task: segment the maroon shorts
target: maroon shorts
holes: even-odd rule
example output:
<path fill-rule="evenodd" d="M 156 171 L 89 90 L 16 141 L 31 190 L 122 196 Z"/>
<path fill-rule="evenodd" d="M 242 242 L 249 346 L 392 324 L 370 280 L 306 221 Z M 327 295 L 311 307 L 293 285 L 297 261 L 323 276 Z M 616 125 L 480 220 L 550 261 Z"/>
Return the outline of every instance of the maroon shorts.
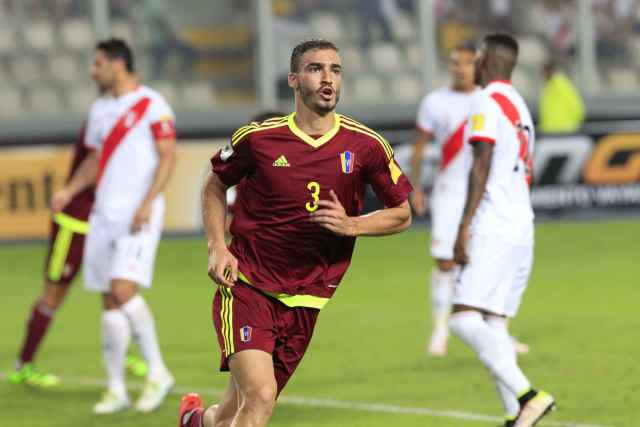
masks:
<path fill-rule="evenodd" d="M 45 262 L 45 277 L 50 282 L 65 286 L 71 283 L 80 269 L 82 262 L 85 235 L 74 231 L 53 221 L 51 222 L 48 248 L 48 253 Z"/>
<path fill-rule="evenodd" d="M 218 287 L 213 303 L 213 319 L 220 347 L 222 351 L 221 371 L 229 371 L 229 358 L 235 353 L 250 349 L 262 350 L 272 355 L 279 395 L 294 372 L 305 353 L 311 339 L 319 310 L 305 307 L 288 307 L 276 299 L 266 295 L 257 289 L 238 280 L 233 288 Z"/>

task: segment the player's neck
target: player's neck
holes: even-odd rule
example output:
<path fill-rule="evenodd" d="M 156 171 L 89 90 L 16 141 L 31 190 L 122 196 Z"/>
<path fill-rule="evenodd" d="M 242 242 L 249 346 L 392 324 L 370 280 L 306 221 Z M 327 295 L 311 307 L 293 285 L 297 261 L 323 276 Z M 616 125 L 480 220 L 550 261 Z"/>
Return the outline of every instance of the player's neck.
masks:
<path fill-rule="evenodd" d="M 117 98 L 127 94 L 136 90 L 139 85 L 137 79 L 133 76 L 124 76 L 117 80 L 113 90 L 113 96 Z"/>
<path fill-rule="evenodd" d="M 335 112 L 333 111 L 323 116 L 322 116 L 311 110 L 304 108 L 297 108 L 294 118 L 297 127 L 308 135 L 323 135 L 331 130 L 335 124 Z"/>
<path fill-rule="evenodd" d="M 467 93 L 473 92 L 476 88 L 475 83 L 471 85 L 467 85 L 455 84 L 455 83 L 451 85 L 452 90 L 456 92 Z"/>

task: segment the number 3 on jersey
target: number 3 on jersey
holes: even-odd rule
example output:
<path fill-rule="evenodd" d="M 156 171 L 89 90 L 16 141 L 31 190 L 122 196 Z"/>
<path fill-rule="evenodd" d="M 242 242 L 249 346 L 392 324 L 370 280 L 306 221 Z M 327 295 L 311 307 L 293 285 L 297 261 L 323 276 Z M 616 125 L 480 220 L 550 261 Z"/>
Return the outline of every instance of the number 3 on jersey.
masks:
<path fill-rule="evenodd" d="M 319 206 L 318 204 L 320 191 L 320 184 L 314 181 L 307 183 L 307 188 L 311 193 L 312 201 L 306 203 L 305 207 L 309 212 L 313 212 L 317 210 Z"/>

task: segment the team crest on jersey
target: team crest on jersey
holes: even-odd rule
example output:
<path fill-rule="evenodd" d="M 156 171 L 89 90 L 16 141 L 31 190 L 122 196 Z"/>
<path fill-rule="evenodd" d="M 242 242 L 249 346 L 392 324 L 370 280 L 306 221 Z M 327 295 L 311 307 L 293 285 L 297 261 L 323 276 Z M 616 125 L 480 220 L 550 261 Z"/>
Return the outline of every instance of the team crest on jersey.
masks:
<path fill-rule="evenodd" d="M 346 174 L 350 174 L 353 171 L 354 167 L 354 156 L 353 152 L 349 151 L 345 151 L 345 152 L 340 153 L 340 156 L 342 172 Z"/>
<path fill-rule="evenodd" d="M 252 327 L 247 325 L 246 325 L 240 328 L 240 340 L 245 343 L 251 341 L 252 337 Z"/>

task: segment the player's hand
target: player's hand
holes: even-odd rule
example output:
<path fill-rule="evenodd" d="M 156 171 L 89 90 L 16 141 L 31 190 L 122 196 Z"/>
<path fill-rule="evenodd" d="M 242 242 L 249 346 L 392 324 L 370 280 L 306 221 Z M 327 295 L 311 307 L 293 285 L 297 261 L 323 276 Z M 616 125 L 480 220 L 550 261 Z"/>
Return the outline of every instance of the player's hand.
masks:
<path fill-rule="evenodd" d="M 70 191 L 64 188 L 53 194 L 51 201 L 51 208 L 54 213 L 58 213 L 64 209 L 69 203 L 73 197 Z"/>
<path fill-rule="evenodd" d="M 454 248 L 454 261 L 458 264 L 462 265 L 466 265 L 469 261 L 467 249 L 470 233 L 468 226 L 461 225 L 458 231 L 458 233 Z"/>
<path fill-rule="evenodd" d="M 130 228 L 131 233 L 136 233 L 142 229 L 143 225 L 148 224 L 150 220 L 151 212 L 151 206 L 149 203 L 143 202 L 137 210 L 135 214 L 132 222 Z"/>
<path fill-rule="evenodd" d="M 238 260 L 229 251 L 226 246 L 222 245 L 221 247 L 210 250 L 208 265 L 208 275 L 215 283 L 222 286 L 233 287 L 238 278 Z"/>
<path fill-rule="evenodd" d="M 330 189 L 330 200 L 320 200 L 318 204 L 320 208 L 311 214 L 311 220 L 319 225 L 340 236 L 356 236 L 356 228 L 354 219 L 348 216 L 345 210 L 334 191 Z"/>
<path fill-rule="evenodd" d="M 414 211 L 417 216 L 422 217 L 426 214 L 427 206 L 427 199 L 426 195 L 423 191 L 419 190 L 415 190 L 415 191 L 411 193 L 410 200 L 411 205 Z"/>

